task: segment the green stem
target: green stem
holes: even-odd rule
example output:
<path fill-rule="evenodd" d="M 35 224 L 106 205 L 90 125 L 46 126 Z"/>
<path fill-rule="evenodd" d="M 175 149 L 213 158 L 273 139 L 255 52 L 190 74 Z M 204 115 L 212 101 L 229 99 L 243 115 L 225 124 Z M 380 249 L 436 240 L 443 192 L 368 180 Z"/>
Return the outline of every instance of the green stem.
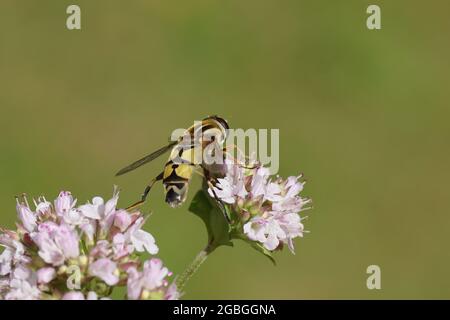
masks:
<path fill-rule="evenodd" d="M 182 274 L 176 279 L 176 283 L 178 291 L 181 292 L 184 287 L 185 286 L 187 281 L 192 277 L 206 259 L 208 256 L 208 254 L 213 250 L 209 250 L 209 247 L 199 252 L 192 262 L 191 262 Z"/>

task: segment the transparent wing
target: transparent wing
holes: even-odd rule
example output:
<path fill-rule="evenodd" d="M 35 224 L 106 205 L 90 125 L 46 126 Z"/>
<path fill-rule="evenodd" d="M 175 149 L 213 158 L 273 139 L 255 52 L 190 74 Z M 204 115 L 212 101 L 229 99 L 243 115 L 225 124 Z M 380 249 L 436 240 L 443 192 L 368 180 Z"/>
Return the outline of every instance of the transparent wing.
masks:
<path fill-rule="evenodd" d="M 125 167 L 120 170 L 116 173 L 116 176 L 122 175 L 135 169 L 155 159 L 170 150 L 174 145 L 178 143 L 179 142 L 175 141 L 163 147 L 144 157 Z"/>

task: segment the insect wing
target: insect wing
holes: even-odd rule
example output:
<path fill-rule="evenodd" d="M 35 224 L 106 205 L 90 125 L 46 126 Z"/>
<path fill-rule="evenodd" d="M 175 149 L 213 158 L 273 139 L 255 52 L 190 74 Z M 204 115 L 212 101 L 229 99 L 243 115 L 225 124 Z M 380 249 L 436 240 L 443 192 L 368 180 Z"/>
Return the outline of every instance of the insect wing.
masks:
<path fill-rule="evenodd" d="M 170 150 L 176 143 L 177 145 L 177 141 L 175 141 L 161 148 L 146 156 L 123 168 L 116 173 L 116 176 L 122 175 L 136 169 L 137 168 L 155 159 Z"/>

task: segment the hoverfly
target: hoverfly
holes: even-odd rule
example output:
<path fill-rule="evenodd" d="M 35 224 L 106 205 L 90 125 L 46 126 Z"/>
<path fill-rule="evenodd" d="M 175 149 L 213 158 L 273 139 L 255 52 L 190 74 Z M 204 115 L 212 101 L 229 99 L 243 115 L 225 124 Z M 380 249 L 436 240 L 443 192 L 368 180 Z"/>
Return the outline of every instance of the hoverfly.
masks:
<path fill-rule="evenodd" d="M 186 200 L 189 183 L 195 171 L 198 167 L 202 168 L 206 180 L 210 184 L 211 174 L 211 169 L 218 170 L 213 165 L 205 164 L 203 160 L 204 151 L 207 147 L 213 154 L 219 147 L 222 152 L 229 128 L 227 121 L 217 116 L 208 116 L 208 117 L 188 128 L 184 132 L 178 139 L 125 167 L 117 172 L 116 176 L 127 173 L 153 160 L 170 150 L 170 154 L 163 171 L 159 174 L 148 184 L 143 193 L 140 200 L 127 208 L 128 209 L 136 208 L 144 203 L 153 185 L 158 181 L 162 180 L 165 192 L 165 200 L 168 205 L 172 207 L 178 207 Z"/>

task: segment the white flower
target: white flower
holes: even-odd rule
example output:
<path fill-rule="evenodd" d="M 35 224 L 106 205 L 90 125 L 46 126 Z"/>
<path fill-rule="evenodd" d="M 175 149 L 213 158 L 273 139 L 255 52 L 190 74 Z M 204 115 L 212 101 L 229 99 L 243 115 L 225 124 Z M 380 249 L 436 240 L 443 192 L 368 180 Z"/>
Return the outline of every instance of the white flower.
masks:
<path fill-rule="evenodd" d="M 88 203 L 79 207 L 79 209 L 84 216 L 91 219 L 100 220 L 100 228 L 104 235 L 108 232 L 114 221 L 115 213 L 119 195 L 117 188 L 114 189 L 113 197 L 105 203 L 102 197 L 94 197 L 92 200 L 92 204 Z"/>
<path fill-rule="evenodd" d="M 277 221 L 280 227 L 286 235 L 286 237 L 280 240 L 287 244 L 291 252 L 294 253 L 294 245 L 292 240 L 297 237 L 303 237 L 304 226 L 301 222 L 300 216 L 296 213 L 289 213 L 287 214 L 282 214 L 278 216 Z"/>
<path fill-rule="evenodd" d="M 262 243 L 264 247 L 270 251 L 274 250 L 279 246 L 280 240 L 285 238 L 285 234 L 275 219 L 254 218 L 249 222 L 244 225 L 244 233 L 252 240 Z"/>
<path fill-rule="evenodd" d="M 132 243 L 137 252 L 142 252 L 146 251 L 151 254 L 155 254 L 158 253 L 158 247 L 156 246 L 154 237 L 149 233 L 145 231 L 139 229 L 132 233 L 130 238 Z"/>
<path fill-rule="evenodd" d="M 117 264 L 109 259 L 105 258 L 101 258 L 89 266 L 89 273 L 93 276 L 95 276 L 103 280 L 107 284 L 111 286 L 117 284 L 119 277 L 115 273 L 117 268 Z"/>
<path fill-rule="evenodd" d="M 140 216 L 128 230 L 125 234 L 125 237 L 130 240 L 136 251 L 141 252 L 146 251 L 151 254 L 155 254 L 158 253 L 158 247 L 156 246 L 154 237 L 149 233 L 141 229 L 144 222 L 144 218 Z"/>
<path fill-rule="evenodd" d="M 299 216 L 295 213 L 286 214 L 272 213 L 267 218 L 255 217 L 245 224 L 243 230 L 249 239 L 262 243 L 267 250 L 272 251 L 279 247 L 280 242 L 287 243 L 289 248 L 294 254 L 294 248 L 292 239 L 303 235 L 303 225 Z"/>
<path fill-rule="evenodd" d="M 86 217 L 99 220 L 106 217 L 115 212 L 119 194 L 115 188 L 112 198 L 105 203 L 103 198 L 97 196 L 92 199 L 92 204 L 88 203 L 79 207 L 81 211 Z"/>
<path fill-rule="evenodd" d="M 64 213 L 62 216 L 65 223 L 69 225 L 76 226 L 83 224 L 88 223 L 88 219 L 86 219 L 80 210 L 73 208 Z"/>
<path fill-rule="evenodd" d="M 251 193 L 252 197 L 256 197 L 263 196 L 266 194 L 266 190 L 267 182 L 269 175 L 269 170 L 263 167 L 259 167 L 256 171 L 253 177 L 252 176 L 251 189 Z"/>
<path fill-rule="evenodd" d="M 104 211 L 104 202 L 103 198 L 99 197 L 95 197 L 92 199 L 92 203 L 88 203 L 79 207 L 79 210 L 81 210 L 82 214 L 88 218 L 98 220 L 102 218 Z"/>
<path fill-rule="evenodd" d="M 209 188 L 208 191 L 211 197 L 215 197 L 214 194 L 221 200 L 226 203 L 231 204 L 235 203 L 237 197 L 241 198 L 245 198 L 248 193 L 245 187 L 245 180 L 244 182 L 245 174 L 244 169 L 240 166 L 234 164 L 232 160 L 226 159 L 227 169 L 226 176 L 223 178 L 218 178 L 217 183 L 213 188 Z"/>
<path fill-rule="evenodd" d="M 282 190 L 282 196 L 276 201 L 273 202 L 272 207 L 273 211 L 283 212 L 296 213 L 300 212 L 305 205 L 311 201 L 304 199 L 298 195 L 303 189 L 304 183 L 298 182 L 299 177 L 290 176 L 284 183 L 283 182 L 280 186 Z"/>
<path fill-rule="evenodd" d="M 270 173 L 268 169 L 261 166 L 246 171 L 241 164 L 228 162 L 227 172 L 224 178 L 218 180 L 213 189 L 220 200 L 231 205 L 231 211 L 236 213 L 239 221 L 243 223 L 242 231 L 250 240 L 261 243 L 267 250 L 272 251 L 279 247 L 280 243 L 287 244 L 290 250 L 294 253 L 293 239 L 303 235 L 303 227 L 299 213 L 310 200 L 302 198 L 299 194 L 303 189 L 304 182 L 299 182 L 299 177 L 290 176 L 285 180 L 278 178 L 272 182 L 270 178 Z M 213 196 L 211 188 L 208 193 Z"/>
<path fill-rule="evenodd" d="M 98 297 L 96 292 L 94 291 L 89 291 L 87 295 L 87 300 L 98 300 Z"/>

